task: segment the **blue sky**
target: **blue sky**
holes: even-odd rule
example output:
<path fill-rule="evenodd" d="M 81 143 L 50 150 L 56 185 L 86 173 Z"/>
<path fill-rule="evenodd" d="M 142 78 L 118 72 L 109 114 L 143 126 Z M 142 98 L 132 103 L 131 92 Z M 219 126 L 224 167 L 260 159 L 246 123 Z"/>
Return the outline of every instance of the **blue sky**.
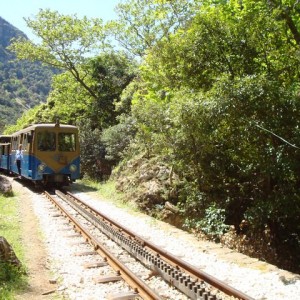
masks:
<path fill-rule="evenodd" d="M 77 14 L 78 18 L 85 16 L 92 18 L 98 17 L 106 21 L 114 19 L 116 15 L 114 11 L 115 6 L 122 1 L 120 0 L 8 0 L 0 2 L 0 16 L 14 26 L 25 33 L 29 39 L 34 39 L 34 36 L 31 31 L 26 25 L 26 23 L 23 18 L 33 18 L 36 16 L 40 9 L 49 9 L 57 11 L 61 14 Z"/>

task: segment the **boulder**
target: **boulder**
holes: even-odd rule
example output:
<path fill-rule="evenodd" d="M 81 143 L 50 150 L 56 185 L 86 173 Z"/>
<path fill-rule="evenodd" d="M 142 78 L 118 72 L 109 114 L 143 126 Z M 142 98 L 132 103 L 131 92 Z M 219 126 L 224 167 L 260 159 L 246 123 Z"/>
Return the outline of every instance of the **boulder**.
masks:
<path fill-rule="evenodd" d="M 12 194 L 12 186 L 9 180 L 5 177 L 0 175 L 0 194 L 7 195 L 5 196 L 10 195 Z"/>
<path fill-rule="evenodd" d="M 2 236 L 0 236 L 0 262 L 4 263 L 8 263 L 13 265 L 20 268 L 21 264 L 19 260 L 14 252 L 12 248 L 5 238 Z"/>

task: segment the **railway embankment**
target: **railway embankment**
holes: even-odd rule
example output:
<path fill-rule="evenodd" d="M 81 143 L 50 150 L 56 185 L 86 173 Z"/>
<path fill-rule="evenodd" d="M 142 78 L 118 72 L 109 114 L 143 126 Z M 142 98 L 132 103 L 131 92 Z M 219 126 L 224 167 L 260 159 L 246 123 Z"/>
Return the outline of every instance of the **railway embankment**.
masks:
<path fill-rule="evenodd" d="M 200 239 L 219 243 L 219 246 L 228 248 L 237 252 L 271 264 L 292 272 L 300 273 L 300 265 L 297 261 L 299 255 L 293 246 L 280 240 L 273 239 L 272 233 L 267 224 L 262 232 L 252 232 L 248 225 L 247 221 L 243 220 L 237 224 L 222 224 L 212 225 L 211 227 L 223 226 L 227 227 L 226 231 L 218 230 L 217 235 L 208 234 L 196 226 L 188 228 L 190 224 L 185 220 L 189 220 L 189 212 L 180 211 L 176 204 L 181 201 L 178 198 L 179 190 L 182 185 L 179 178 L 170 166 L 165 162 L 156 158 L 149 159 L 142 156 L 141 157 L 132 159 L 124 165 L 113 171 L 112 177 L 116 183 L 116 188 L 126 195 L 125 199 L 132 204 L 145 213 L 157 219 L 161 220 L 181 229 L 188 230 L 194 234 Z M 212 222 L 209 219 L 208 223 Z"/>

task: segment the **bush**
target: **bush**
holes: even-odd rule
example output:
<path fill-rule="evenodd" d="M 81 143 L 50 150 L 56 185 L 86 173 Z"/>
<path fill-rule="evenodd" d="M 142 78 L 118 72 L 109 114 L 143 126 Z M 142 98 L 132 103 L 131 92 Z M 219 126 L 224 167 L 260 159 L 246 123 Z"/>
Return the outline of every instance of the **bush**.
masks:
<path fill-rule="evenodd" d="M 123 156 L 124 151 L 127 149 L 130 143 L 133 138 L 136 131 L 131 117 L 126 117 L 122 119 L 121 123 L 103 130 L 101 137 L 101 142 L 105 145 L 106 153 L 105 158 L 110 161 L 114 162 L 118 162 Z"/>
<path fill-rule="evenodd" d="M 206 209 L 205 212 L 205 217 L 201 220 L 199 222 L 198 226 L 200 230 L 217 241 L 219 241 L 221 235 L 223 235 L 229 229 L 229 225 L 225 225 L 225 217 L 226 219 L 225 209 L 218 208 L 215 203 L 213 205 Z"/>
<path fill-rule="evenodd" d="M 97 179 L 102 180 L 107 178 L 111 173 L 112 163 L 105 158 L 106 152 L 105 146 L 101 141 L 101 131 L 98 129 L 92 129 L 89 122 L 85 122 L 85 124 L 79 124 L 80 130 L 81 158 L 81 169 L 82 173 L 88 176 L 93 179 Z"/>

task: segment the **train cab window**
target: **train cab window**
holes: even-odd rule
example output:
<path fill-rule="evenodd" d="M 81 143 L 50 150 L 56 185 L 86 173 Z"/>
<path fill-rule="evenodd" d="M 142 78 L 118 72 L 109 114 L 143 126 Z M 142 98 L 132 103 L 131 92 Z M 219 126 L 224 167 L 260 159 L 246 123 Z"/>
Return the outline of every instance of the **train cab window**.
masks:
<path fill-rule="evenodd" d="M 37 147 L 39 151 L 55 151 L 56 145 L 56 136 L 54 132 L 50 132 L 44 131 L 46 132 L 38 132 L 37 135 Z"/>
<path fill-rule="evenodd" d="M 58 136 L 58 147 L 59 151 L 74 152 L 76 149 L 76 144 L 75 133 L 59 133 Z"/>

